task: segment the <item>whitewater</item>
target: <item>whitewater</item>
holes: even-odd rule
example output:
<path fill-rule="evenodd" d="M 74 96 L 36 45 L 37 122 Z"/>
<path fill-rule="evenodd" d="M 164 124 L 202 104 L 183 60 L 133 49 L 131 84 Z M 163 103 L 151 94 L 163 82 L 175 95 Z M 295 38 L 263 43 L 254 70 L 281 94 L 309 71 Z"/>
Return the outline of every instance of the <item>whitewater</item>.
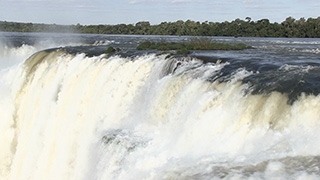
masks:
<path fill-rule="evenodd" d="M 72 180 L 134 180 L 138 179 L 153 180 L 191 180 L 216 180 L 220 179 L 237 180 L 262 180 L 267 179 L 316 180 L 320 178 L 320 76 L 319 52 L 320 40 L 239 38 L 216 37 L 216 41 L 235 43 L 240 41 L 255 47 L 255 49 L 240 51 L 216 51 L 194 52 L 190 55 L 168 57 L 167 53 L 151 52 L 138 52 L 133 48 L 142 40 L 164 41 L 185 41 L 191 37 L 79 35 L 78 35 L 2 33 L 0 38 L 0 180 Z M 122 52 L 108 55 L 104 52 L 110 45 L 121 48 Z"/>

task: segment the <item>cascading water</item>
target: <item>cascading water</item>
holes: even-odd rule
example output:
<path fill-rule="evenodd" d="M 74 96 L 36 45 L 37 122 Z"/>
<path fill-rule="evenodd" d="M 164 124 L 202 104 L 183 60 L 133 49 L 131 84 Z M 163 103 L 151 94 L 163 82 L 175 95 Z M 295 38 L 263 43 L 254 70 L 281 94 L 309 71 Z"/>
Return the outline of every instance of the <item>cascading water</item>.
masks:
<path fill-rule="evenodd" d="M 226 76 L 224 70 L 232 65 L 227 61 L 212 63 L 203 63 L 200 59 L 189 57 L 176 57 L 168 58 L 164 55 L 148 54 L 124 57 L 119 55 L 109 56 L 102 55 L 88 56 L 84 53 L 70 53 L 63 49 L 54 49 L 35 53 L 21 64 L 2 71 L 1 81 L 0 102 L 1 111 L 0 118 L 0 179 L 20 180 L 27 179 L 122 179 L 259 179 L 320 179 L 320 97 L 315 94 L 302 93 L 290 101 L 288 93 L 273 91 L 266 93 L 258 93 L 263 86 L 256 87 L 250 78 L 262 76 L 260 72 L 250 71 L 245 68 L 237 68 Z"/>

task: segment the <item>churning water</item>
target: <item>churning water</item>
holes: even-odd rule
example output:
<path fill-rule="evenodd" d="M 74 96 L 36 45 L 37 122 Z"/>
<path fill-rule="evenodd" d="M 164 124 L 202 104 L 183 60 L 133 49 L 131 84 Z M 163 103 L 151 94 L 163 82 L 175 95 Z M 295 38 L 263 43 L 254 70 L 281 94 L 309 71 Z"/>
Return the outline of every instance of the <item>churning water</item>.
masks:
<path fill-rule="evenodd" d="M 1 33 L 0 41 L 0 179 L 21 180 L 27 179 L 66 180 L 72 179 L 79 180 L 109 179 L 129 180 L 144 179 L 148 180 L 217 179 L 248 179 L 252 180 L 273 179 L 311 180 L 320 179 L 320 39 L 219 38 L 213 37 L 216 42 L 236 43 L 241 42 L 256 48 L 240 51 L 197 51 L 188 56 L 178 56 L 167 58 L 167 54 L 155 52 L 138 52 L 134 49 L 137 43 L 145 40 L 158 41 L 188 41 L 189 37 L 80 35 Z M 103 54 L 108 45 L 120 48 L 121 52 L 110 55 Z"/>

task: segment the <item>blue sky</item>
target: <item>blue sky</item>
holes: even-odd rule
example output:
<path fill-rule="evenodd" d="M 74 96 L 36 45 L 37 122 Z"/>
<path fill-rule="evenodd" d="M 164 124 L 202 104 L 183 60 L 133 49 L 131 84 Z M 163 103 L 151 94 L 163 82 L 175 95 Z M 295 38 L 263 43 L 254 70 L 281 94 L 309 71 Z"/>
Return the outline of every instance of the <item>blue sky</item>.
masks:
<path fill-rule="evenodd" d="M 148 21 L 152 24 L 158 24 L 165 21 L 172 22 L 179 20 L 187 20 L 216 22 L 231 21 L 237 18 L 244 19 L 250 16 L 254 21 L 266 18 L 273 22 L 281 22 L 290 16 L 297 19 L 301 17 L 307 18 L 311 17 L 315 18 L 320 16 L 320 0 L 228 0 L 0 0 L 0 21 L 11 21 L 41 23 L 72 24 L 118 24 L 122 23 L 129 24 L 134 24 L 140 21 Z"/>

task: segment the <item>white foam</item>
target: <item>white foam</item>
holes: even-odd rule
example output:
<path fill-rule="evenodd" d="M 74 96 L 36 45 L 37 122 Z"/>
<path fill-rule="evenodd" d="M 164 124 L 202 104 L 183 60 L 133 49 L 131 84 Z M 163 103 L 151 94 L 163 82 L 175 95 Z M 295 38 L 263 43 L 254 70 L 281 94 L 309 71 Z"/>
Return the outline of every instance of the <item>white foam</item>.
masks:
<path fill-rule="evenodd" d="M 115 56 L 106 59 L 102 56 L 96 57 L 87 57 L 83 54 L 74 55 L 62 54 L 39 64 L 32 74 L 25 74 L 23 66 L 18 66 L 3 78 L 0 94 L 1 120 L 0 132 L 5 132 L 0 139 L 0 179 L 162 179 L 297 179 L 302 178 L 316 179 L 318 171 L 311 173 L 308 164 L 295 173 L 286 173 L 295 166 L 287 163 L 286 158 L 310 157 L 315 160 L 320 154 L 320 131 L 320 122 L 319 118 L 320 98 L 313 96 L 302 96 L 292 105 L 287 105 L 287 96 L 275 92 L 268 95 L 251 95 L 243 93 L 246 87 L 240 81 L 251 73 L 241 69 L 234 73 L 229 82 L 209 82 L 205 80 L 225 65 L 215 64 L 202 65 L 198 60 L 184 61 L 174 72 L 164 75 L 163 70 L 172 59 L 165 59 L 165 56 L 146 55 L 132 59 Z"/>
<path fill-rule="evenodd" d="M 26 58 L 36 52 L 37 50 L 35 47 L 27 45 L 22 45 L 21 47 L 17 47 L 11 48 L 7 46 L 3 45 L 0 45 L 0 69 L 5 69 L 12 66 L 16 65 L 23 62 Z"/>
<path fill-rule="evenodd" d="M 115 43 L 115 41 L 103 40 L 99 41 L 96 41 L 93 45 L 97 46 L 102 45 L 108 45 L 112 43 Z"/>

